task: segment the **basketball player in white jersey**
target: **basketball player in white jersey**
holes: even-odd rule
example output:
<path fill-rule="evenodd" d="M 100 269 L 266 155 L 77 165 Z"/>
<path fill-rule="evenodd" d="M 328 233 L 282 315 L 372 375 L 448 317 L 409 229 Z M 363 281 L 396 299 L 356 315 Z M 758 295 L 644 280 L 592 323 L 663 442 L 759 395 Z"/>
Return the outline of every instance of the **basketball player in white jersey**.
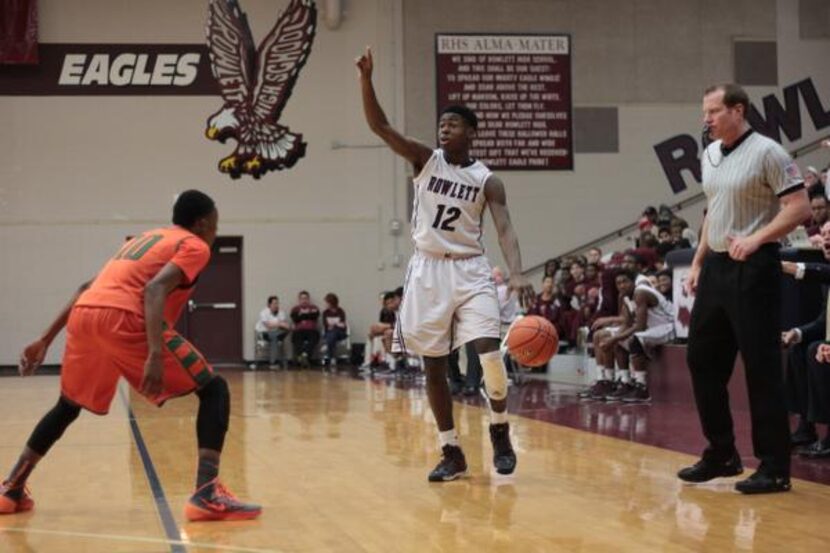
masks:
<path fill-rule="evenodd" d="M 479 356 L 491 412 L 490 434 L 494 450 L 494 466 L 499 474 L 510 474 L 515 470 L 516 457 L 510 441 L 506 405 L 508 380 L 505 367 L 499 352 L 500 322 L 496 288 L 481 240 L 484 209 L 489 206 L 504 257 L 510 270 L 510 288 L 516 292 L 523 305 L 529 305 L 534 297 L 533 289 L 522 274 L 520 251 L 507 208 L 503 183 L 486 166 L 470 157 L 469 150 L 477 125 L 476 115 L 465 107 L 453 106 L 444 110 L 439 119 L 439 148 L 435 150 L 413 139 L 405 137 L 391 127 L 376 97 L 372 82 L 373 60 L 369 48 L 357 61 L 364 111 L 369 126 L 392 150 L 412 163 L 416 174 L 412 228 L 415 251 L 408 268 L 397 332 L 402 347 L 423 357 L 428 398 L 438 426 L 443 458 L 428 477 L 433 482 L 453 480 L 466 472 L 467 466 L 454 426 L 451 395 L 447 379 L 448 356 L 453 349 L 472 341 Z"/>
<path fill-rule="evenodd" d="M 650 358 L 653 358 L 656 348 L 669 342 L 674 338 L 674 306 L 659 292 L 655 289 L 644 275 L 636 275 L 634 292 L 631 300 L 626 301 L 633 316 L 629 325 L 603 341 L 600 347 L 614 346 L 617 350 L 617 359 L 629 357 L 633 369 L 629 377 L 627 367 L 620 371 L 622 377 L 613 390 L 605 396 L 605 400 L 632 403 L 649 402 L 651 398 L 647 384 L 647 371 Z"/>

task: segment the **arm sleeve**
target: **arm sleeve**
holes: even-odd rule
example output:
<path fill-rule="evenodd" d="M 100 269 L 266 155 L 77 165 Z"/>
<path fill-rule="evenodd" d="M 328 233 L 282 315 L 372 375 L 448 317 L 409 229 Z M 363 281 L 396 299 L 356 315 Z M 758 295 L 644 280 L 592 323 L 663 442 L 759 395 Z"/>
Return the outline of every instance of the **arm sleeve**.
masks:
<path fill-rule="evenodd" d="M 822 263 L 805 263 L 804 268 L 804 273 L 803 278 L 805 282 L 818 282 L 824 284 L 830 284 L 830 265 Z"/>
<path fill-rule="evenodd" d="M 269 320 L 268 315 L 265 310 L 264 310 L 260 312 L 259 319 L 259 323 L 264 326 L 268 321 Z"/>
<path fill-rule="evenodd" d="M 803 179 L 800 170 L 797 165 L 786 151 L 779 144 L 775 144 L 768 151 L 764 161 L 764 168 L 766 179 L 774 193 L 779 196 L 783 195 L 792 189 L 803 186 Z"/>
<path fill-rule="evenodd" d="M 801 333 L 801 342 L 805 344 L 824 339 L 826 328 L 826 305 L 823 305 L 819 316 L 813 321 L 798 328 Z"/>
<path fill-rule="evenodd" d="M 194 237 L 185 239 L 180 242 L 174 255 L 170 261 L 181 269 L 187 280 L 187 284 L 192 284 L 200 273 L 208 263 L 210 258 L 210 249 L 207 244 L 198 238 Z"/>

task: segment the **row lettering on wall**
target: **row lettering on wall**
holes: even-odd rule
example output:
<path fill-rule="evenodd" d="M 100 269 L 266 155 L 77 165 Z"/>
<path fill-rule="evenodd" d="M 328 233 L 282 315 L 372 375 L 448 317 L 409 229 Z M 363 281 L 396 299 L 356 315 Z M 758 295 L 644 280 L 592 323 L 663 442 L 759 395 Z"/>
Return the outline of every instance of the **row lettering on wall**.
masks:
<path fill-rule="evenodd" d="M 763 113 L 753 103 L 747 118 L 750 125 L 758 132 L 780 143 L 783 135 L 791 142 L 796 142 L 803 137 L 803 123 L 801 113 L 801 104 L 802 100 L 812 123 L 817 131 L 830 127 L 830 112 L 824 107 L 811 77 L 783 88 L 783 105 L 774 93 L 761 98 Z M 684 172 L 688 172 L 697 182 L 701 182 L 700 149 L 697 139 L 690 135 L 685 134 L 672 137 L 655 145 L 654 150 L 665 173 L 671 188 L 676 195 L 687 188 L 684 178 Z"/>

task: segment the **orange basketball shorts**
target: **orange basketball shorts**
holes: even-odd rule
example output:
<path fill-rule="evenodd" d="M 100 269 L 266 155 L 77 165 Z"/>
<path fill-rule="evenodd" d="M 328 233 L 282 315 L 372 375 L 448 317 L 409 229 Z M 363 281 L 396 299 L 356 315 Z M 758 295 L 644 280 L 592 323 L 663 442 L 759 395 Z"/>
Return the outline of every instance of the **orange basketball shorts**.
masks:
<path fill-rule="evenodd" d="M 61 391 L 63 396 L 80 406 L 98 414 L 106 414 L 117 388 L 118 379 L 123 376 L 134 389 L 139 390 L 148 350 L 144 319 L 136 314 L 119 309 L 102 307 L 75 307 L 71 312 L 67 327 L 67 340 L 61 371 Z M 185 395 L 207 383 L 212 377 L 212 368 L 192 345 L 174 330 L 165 325 L 163 332 L 164 349 L 163 354 L 164 375 L 162 393 L 146 399 L 159 406 L 170 398 Z"/>

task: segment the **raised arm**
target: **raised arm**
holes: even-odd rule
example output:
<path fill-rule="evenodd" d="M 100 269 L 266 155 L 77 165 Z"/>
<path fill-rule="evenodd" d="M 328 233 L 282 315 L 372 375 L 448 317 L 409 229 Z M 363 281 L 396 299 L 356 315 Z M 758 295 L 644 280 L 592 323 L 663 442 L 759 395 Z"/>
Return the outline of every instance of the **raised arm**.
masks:
<path fill-rule="evenodd" d="M 535 300 L 535 294 L 532 286 L 522 272 L 522 260 L 517 237 L 513 228 L 506 202 L 506 195 L 503 182 L 496 175 L 491 175 L 486 182 L 484 188 L 485 197 L 489 207 L 498 236 L 500 247 L 510 273 L 509 288 L 517 294 L 522 307 L 526 310 L 532 306 Z"/>
<path fill-rule="evenodd" d="M 18 369 L 21 376 L 27 376 L 33 374 L 36 369 L 42 364 L 48 349 L 54 339 L 66 325 L 72 308 L 80 295 L 91 285 L 93 278 L 79 286 L 69 301 L 62 309 L 54 320 L 41 337 L 24 348 L 20 358 Z"/>
<path fill-rule="evenodd" d="M 373 59 L 371 50 L 368 46 L 365 53 L 358 58 L 355 63 L 358 69 L 365 118 L 371 130 L 383 140 L 394 152 L 408 160 L 414 166 L 416 173 L 421 170 L 432 154 L 432 149 L 417 140 L 403 136 L 391 126 L 377 99 L 372 81 L 373 65 Z"/>

